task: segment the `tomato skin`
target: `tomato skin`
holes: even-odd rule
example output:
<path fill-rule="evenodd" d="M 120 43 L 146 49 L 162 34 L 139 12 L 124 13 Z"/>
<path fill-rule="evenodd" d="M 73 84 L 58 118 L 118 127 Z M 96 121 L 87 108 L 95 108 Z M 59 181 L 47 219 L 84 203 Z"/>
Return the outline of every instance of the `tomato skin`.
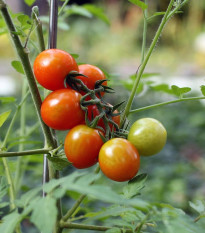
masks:
<path fill-rule="evenodd" d="M 135 121 L 133 125 L 132 125 L 128 134 L 128 140 L 136 147 L 140 154 L 140 155 L 149 156 L 156 154 L 160 151 L 161 151 L 165 144 L 166 144 L 167 134 L 166 130 L 162 124 L 157 120 L 152 118 L 142 118 L 136 121 Z"/>
<path fill-rule="evenodd" d="M 65 153 L 67 157 L 68 160 L 73 163 L 73 166 L 79 169 L 87 168 L 92 166 L 97 163 L 100 149 L 102 147 L 103 143 L 98 130 L 91 128 L 85 125 L 78 125 L 70 130 L 65 139 L 64 146 Z"/>
<path fill-rule="evenodd" d="M 83 110 L 82 110 L 80 106 L 80 102 L 81 94 L 71 89 L 69 89 L 63 88 L 65 89 L 60 89 L 53 92 L 48 95 L 43 102 L 41 108 L 41 115 L 44 122 L 50 127 L 57 130 L 66 130 L 70 129 L 84 121 L 85 114 Z"/>
<path fill-rule="evenodd" d="M 100 113 L 96 105 L 89 105 L 88 108 L 88 119 L 91 120 L 92 120 L 92 114 L 94 118 L 95 117 L 99 115 L 100 115 Z M 112 119 L 119 127 L 120 123 L 120 115 L 116 116 L 113 116 Z M 105 131 L 105 125 L 103 119 L 100 119 L 98 122 L 98 126 L 102 127 Z M 113 127 L 113 126 L 110 122 L 109 124 L 111 131 Z M 114 114 L 118 113 L 117 109 L 116 111 L 115 109 Z"/>
<path fill-rule="evenodd" d="M 113 138 L 105 143 L 102 147 L 99 154 L 99 164 L 102 171 L 107 177 L 115 181 L 121 182 L 130 180 L 131 179 L 136 175 L 139 169 L 140 165 L 140 158 L 139 154 L 137 150 L 128 140 L 120 138 Z"/>
<path fill-rule="evenodd" d="M 79 73 L 84 75 L 88 77 L 78 76 L 76 77 L 81 80 L 82 80 L 85 85 L 90 89 L 93 90 L 95 86 L 95 83 L 96 81 L 106 79 L 106 77 L 102 70 L 97 67 L 93 65 L 87 64 L 83 64 L 78 66 L 79 69 Z M 103 85 L 107 86 L 107 81 L 106 81 L 102 83 L 104 84 Z M 104 94 L 102 91 L 101 93 L 102 97 Z M 83 95 L 86 94 L 82 92 L 81 94 Z"/>
<path fill-rule="evenodd" d="M 74 58 L 68 53 L 62 50 L 56 49 L 49 49 L 40 53 L 35 59 L 33 67 L 35 76 L 38 82 L 45 88 L 52 91 L 64 88 L 64 80 L 67 74 L 71 71 L 78 71 L 78 66 Z"/>

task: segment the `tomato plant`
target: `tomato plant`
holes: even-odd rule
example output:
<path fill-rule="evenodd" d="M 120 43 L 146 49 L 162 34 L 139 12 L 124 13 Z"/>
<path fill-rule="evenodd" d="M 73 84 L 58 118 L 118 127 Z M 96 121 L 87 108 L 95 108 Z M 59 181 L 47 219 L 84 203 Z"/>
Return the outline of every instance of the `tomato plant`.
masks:
<path fill-rule="evenodd" d="M 99 110 L 96 105 L 89 105 L 88 108 L 88 119 L 91 120 L 97 116 L 101 115 L 100 114 Z M 114 122 L 119 126 L 120 124 L 120 115 L 116 115 L 118 116 L 113 116 L 111 117 Z M 101 118 L 98 122 L 98 124 L 97 125 L 101 127 L 105 130 L 105 125 L 103 119 Z M 110 122 L 109 125 L 109 126 L 112 131 L 113 126 Z M 112 113 L 115 114 L 119 113 L 118 110 L 116 110 Z"/>
<path fill-rule="evenodd" d="M 148 156 L 153 155 L 161 151 L 165 144 L 166 143 L 167 135 L 166 129 L 164 127 L 158 120 L 151 118 L 143 118 L 138 120 L 132 125 L 128 134 L 128 140 L 133 144 L 134 144 L 138 151 L 139 151 L 140 155 Z"/>
<path fill-rule="evenodd" d="M 89 127 L 85 125 L 78 125 L 70 130 L 65 139 L 64 146 L 65 153 L 69 161 L 72 162 L 73 166 L 80 169 L 85 168 L 92 166 L 97 163 L 98 159 L 99 150 L 103 144 L 103 142 L 100 135 L 98 130 Z"/>
<path fill-rule="evenodd" d="M 48 95 L 43 102 L 41 108 L 41 115 L 44 122 L 49 126 L 54 129 L 59 130 L 67 130 L 83 122 L 84 120 L 84 112 L 81 108 L 80 106 L 80 102 L 81 94 L 71 89 L 69 89 L 63 88 L 65 89 L 60 89 L 53 92 Z"/>
<path fill-rule="evenodd" d="M 83 81 L 83 82 L 89 89 L 94 90 L 96 81 L 98 81 L 106 79 L 106 77 L 102 70 L 99 68 L 93 65 L 87 64 L 81 64 L 83 65 L 79 65 L 79 73 L 84 75 L 87 77 L 81 76 L 77 76 L 77 78 Z M 107 81 L 106 81 L 102 83 L 104 84 L 103 85 L 107 86 Z M 104 94 L 102 91 L 101 93 L 102 97 Z M 84 94 L 82 91 L 81 94 Z"/>
<path fill-rule="evenodd" d="M 138 152 L 136 148 L 128 140 L 120 138 L 113 138 L 105 143 L 102 147 L 99 154 L 99 164 L 102 171 L 107 177 L 113 180 L 121 182 L 123 181 L 127 181 L 133 178 L 137 173 L 139 169 L 140 163 L 140 157 Z"/>
<path fill-rule="evenodd" d="M 49 49 L 40 53 L 35 59 L 33 67 L 35 76 L 38 82 L 45 88 L 53 91 L 55 90 L 64 88 L 64 80 L 66 76 L 67 75 L 72 71 L 78 71 L 78 67 L 76 62 L 74 58 L 68 53 L 62 50 L 56 49 Z"/>

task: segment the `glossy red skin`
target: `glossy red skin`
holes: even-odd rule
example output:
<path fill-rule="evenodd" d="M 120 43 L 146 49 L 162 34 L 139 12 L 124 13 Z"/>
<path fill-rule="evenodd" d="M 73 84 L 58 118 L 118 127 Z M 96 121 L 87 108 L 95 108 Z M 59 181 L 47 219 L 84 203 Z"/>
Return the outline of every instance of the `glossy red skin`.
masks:
<path fill-rule="evenodd" d="M 134 178 L 138 171 L 140 166 L 140 158 L 139 154 L 137 150 L 128 140 L 120 138 L 113 138 L 105 143 L 102 147 L 99 154 L 99 164 L 102 171 L 107 177 L 115 181 L 121 182 L 130 180 L 130 179 Z"/>
<path fill-rule="evenodd" d="M 96 105 L 89 105 L 88 108 L 88 119 L 91 120 L 92 120 L 92 113 L 94 117 L 98 116 L 100 113 Z M 112 119 L 119 127 L 120 123 L 120 115 L 112 117 Z M 102 127 L 105 131 L 105 125 L 103 119 L 100 119 L 98 122 L 98 126 Z M 110 122 L 109 124 L 111 131 L 113 127 L 113 126 Z M 119 112 L 116 109 L 114 112 L 115 114 Z"/>
<path fill-rule="evenodd" d="M 71 71 L 78 71 L 78 66 L 74 58 L 68 53 L 62 50 L 56 49 L 49 49 L 40 53 L 35 59 L 33 67 L 35 76 L 40 85 L 41 85 L 45 88 L 52 91 L 64 88 L 64 80 L 67 74 Z"/>
<path fill-rule="evenodd" d="M 65 139 L 64 146 L 65 153 L 69 161 L 72 162 L 73 166 L 79 169 L 87 168 L 92 166 L 97 163 L 98 159 L 99 151 L 103 144 L 103 142 L 99 134 L 98 130 L 87 127 L 89 126 L 83 125 L 78 125 L 70 130 Z"/>
<path fill-rule="evenodd" d="M 66 130 L 70 129 L 84 121 L 85 114 L 83 110 L 82 110 L 80 106 L 80 102 L 81 94 L 71 89 L 59 89 L 49 94 L 45 99 L 42 104 L 41 109 L 41 115 L 44 122 L 50 127 L 57 130 Z"/>
<path fill-rule="evenodd" d="M 106 79 L 106 77 L 102 70 L 97 67 L 93 65 L 87 64 L 83 64 L 78 66 L 79 70 L 79 73 L 84 75 L 88 77 L 80 76 L 76 77 L 84 82 L 83 83 L 90 89 L 93 90 L 95 86 L 95 83 L 96 81 Z M 106 80 L 103 84 L 103 85 L 107 86 L 107 82 Z M 102 97 L 104 94 L 102 91 L 101 93 Z M 86 94 L 82 92 L 81 95 Z"/>

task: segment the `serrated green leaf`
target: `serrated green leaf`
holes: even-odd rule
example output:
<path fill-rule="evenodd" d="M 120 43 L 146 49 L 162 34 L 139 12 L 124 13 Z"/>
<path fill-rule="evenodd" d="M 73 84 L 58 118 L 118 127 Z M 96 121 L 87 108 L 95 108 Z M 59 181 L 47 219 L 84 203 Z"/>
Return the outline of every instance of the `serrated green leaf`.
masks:
<path fill-rule="evenodd" d="M 14 60 L 14 61 L 11 62 L 12 67 L 18 72 L 22 74 L 25 74 L 24 71 L 23 67 L 21 62 L 19 61 Z"/>
<path fill-rule="evenodd" d="M 31 222 L 32 222 L 37 226 L 40 231 L 41 232 L 45 233 L 49 233 L 52 232 L 54 226 L 56 221 L 57 215 L 57 213 L 56 200 L 48 196 L 47 196 L 44 198 L 39 199 L 36 203 L 32 212 L 31 218 Z"/>
<path fill-rule="evenodd" d="M 3 125 L 9 116 L 11 112 L 11 110 L 5 112 L 1 114 L 0 115 L 0 127 Z"/>
<path fill-rule="evenodd" d="M 205 85 L 201 85 L 200 87 L 201 89 L 201 93 L 202 91 L 203 96 L 205 96 Z"/>
<path fill-rule="evenodd" d="M 183 94 L 185 94 L 191 91 L 191 88 L 189 87 L 183 87 L 181 88 L 175 85 L 172 85 L 171 88 L 174 94 L 180 98 L 184 97 L 183 96 Z"/>
<path fill-rule="evenodd" d="M 131 207 L 119 206 L 114 205 L 114 206 L 109 207 L 105 208 L 102 210 L 98 212 L 90 212 L 85 215 L 86 218 L 92 218 L 92 220 L 97 220 L 101 219 L 108 218 L 111 216 L 118 216 L 125 213 L 129 211 L 130 212 L 134 212 L 135 214 L 138 210 L 135 209 Z"/>
<path fill-rule="evenodd" d="M 171 89 L 170 88 L 168 84 L 158 84 L 160 85 L 150 86 L 150 88 L 156 91 L 162 91 L 166 93 L 174 95 L 173 94 L 173 90 Z"/>
<path fill-rule="evenodd" d="M 124 186 L 123 191 L 123 195 L 128 199 L 129 199 L 137 195 L 139 195 L 139 191 L 144 187 L 144 184 L 147 178 L 147 174 L 141 174 L 137 176 L 131 180 L 130 180 L 126 186 Z"/>
<path fill-rule="evenodd" d="M 30 190 L 21 196 L 21 197 L 18 201 L 18 203 L 17 203 L 19 207 L 23 207 L 27 206 L 30 202 L 32 200 L 37 196 L 38 196 L 40 191 L 41 191 L 41 189 L 43 188 L 40 187 Z"/>
<path fill-rule="evenodd" d="M 68 7 L 67 8 L 66 13 L 69 15 L 75 14 L 90 18 L 92 17 L 92 15 L 84 6 L 74 5 L 76 4 L 72 5 Z"/>
<path fill-rule="evenodd" d="M 147 9 L 148 5 L 143 2 L 139 0 L 127 0 L 130 2 L 139 7 L 143 10 Z"/>
<path fill-rule="evenodd" d="M 29 6 L 33 5 L 36 1 L 37 0 L 24 0 L 25 3 Z"/>
<path fill-rule="evenodd" d="M 21 219 L 21 216 L 16 212 L 12 212 L 12 213 L 7 215 L 1 220 L 2 222 L 0 225 L 0 232 L 5 233 L 13 233 L 17 224 Z"/>
<path fill-rule="evenodd" d="M 102 8 L 96 6 L 91 4 L 84 4 L 83 7 L 92 14 L 103 21 L 107 24 L 109 25 L 110 23 L 109 19 L 107 17 L 104 13 L 102 9 Z"/>
<path fill-rule="evenodd" d="M 70 55 L 74 58 L 76 59 L 80 56 L 77 54 L 76 54 L 71 53 Z"/>
<path fill-rule="evenodd" d="M 71 164 L 66 158 L 56 157 L 47 156 L 47 157 L 52 163 L 53 167 L 57 170 L 62 170 L 66 167 L 70 166 Z"/>
<path fill-rule="evenodd" d="M 138 221 L 139 219 L 137 215 L 133 213 L 128 212 L 124 213 L 122 216 L 121 214 L 122 219 L 126 221 L 127 222 L 131 223 L 132 222 Z"/>
<path fill-rule="evenodd" d="M 15 102 L 16 100 L 16 98 L 12 97 L 0 97 L 0 102 L 1 100 L 2 104 Z"/>
<path fill-rule="evenodd" d="M 201 200 L 197 200 L 196 203 L 194 203 L 190 201 L 189 204 L 192 208 L 200 214 L 204 213 L 205 211 L 205 202 L 204 204 Z"/>
<path fill-rule="evenodd" d="M 17 15 L 17 19 L 20 23 L 22 27 L 24 26 L 28 26 L 28 22 L 30 22 L 31 21 L 28 15 L 22 14 L 18 16 Z"/>

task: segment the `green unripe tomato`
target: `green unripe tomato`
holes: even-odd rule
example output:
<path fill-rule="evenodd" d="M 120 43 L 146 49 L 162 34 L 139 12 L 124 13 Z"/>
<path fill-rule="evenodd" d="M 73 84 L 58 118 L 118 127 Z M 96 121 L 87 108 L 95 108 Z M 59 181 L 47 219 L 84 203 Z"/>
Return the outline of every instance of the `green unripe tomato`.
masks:
<path fill-rule="evenodd" d="M 162 124 L 157 120 L 152 118 L 143 118 L 138 120 L 132 125 L 128 134 L 128 139 L 137 149 L 140 155 L 148 156 L 156 154 L 160 151 L 161 151 L 165 144 L 166 144 L 167 134 L 166 130 Z"/>

